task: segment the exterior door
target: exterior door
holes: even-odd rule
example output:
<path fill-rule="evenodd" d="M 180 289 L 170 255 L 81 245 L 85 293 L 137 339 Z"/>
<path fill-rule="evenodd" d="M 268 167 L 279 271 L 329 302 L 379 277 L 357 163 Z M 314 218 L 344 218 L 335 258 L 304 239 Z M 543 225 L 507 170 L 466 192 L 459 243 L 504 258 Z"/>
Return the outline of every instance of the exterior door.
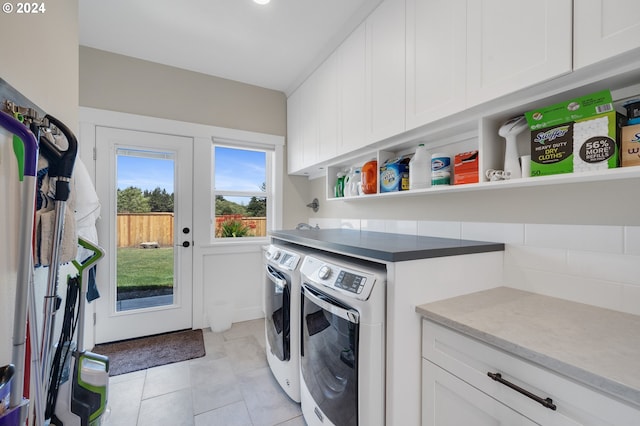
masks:
<path fill-rule="evenodd" d="M 96 187 L 102 206 L 98 229 L 100 243 L 106 251 L 105 259 L 98 267 L 97 282 L 101 297 L 97 299 L 95 328 L 96 344 L 192 328 L 192 198 L 193 138 L 97 126 L 96 131 Z"/>

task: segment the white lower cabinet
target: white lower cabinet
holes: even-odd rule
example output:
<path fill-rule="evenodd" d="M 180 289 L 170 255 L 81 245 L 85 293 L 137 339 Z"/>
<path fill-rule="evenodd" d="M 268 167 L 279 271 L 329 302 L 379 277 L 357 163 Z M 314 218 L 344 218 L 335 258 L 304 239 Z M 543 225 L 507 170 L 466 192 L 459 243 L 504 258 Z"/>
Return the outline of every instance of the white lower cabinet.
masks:
<path fill-rule="evenodd" d="M 468 425 L 481 426 L 504 425 L 536 425 L 534 422 L 453 375 L 427 360 L 423 359 L 422 363 L 423 369 L 423 403 L 422 426 L 449 426 Z"/>
<path fill-rule="evenodd" d="M 599 426 L 628 426 L 640 424 L 640 407 L 633 407 L 605 394 L 573 381 L 542 367 L 427 320 L 423 320 L 422 373 L 422 426 L 490 425 Z M 491 378 L 488 373 L 499 374 L 502 379 L 520 390 Z"/>

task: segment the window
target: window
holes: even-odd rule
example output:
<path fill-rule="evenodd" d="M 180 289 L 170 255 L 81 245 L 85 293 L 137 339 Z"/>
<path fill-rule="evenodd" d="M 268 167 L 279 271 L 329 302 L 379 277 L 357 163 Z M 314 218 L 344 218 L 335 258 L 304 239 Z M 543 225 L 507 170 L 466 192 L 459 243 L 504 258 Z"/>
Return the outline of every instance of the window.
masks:
<path fill-rule="evenodd" d="M 243 237 L 247 238 L 266 237 L 268 231 L 273 228 L 273 188 L 272 165 L 274 161 L 275 149 L 257 148 L 222 144 L 214 139 L 212 154 L 213 177 L 212 188 L 213 213 L 212 224 L 212 240 Z"/>

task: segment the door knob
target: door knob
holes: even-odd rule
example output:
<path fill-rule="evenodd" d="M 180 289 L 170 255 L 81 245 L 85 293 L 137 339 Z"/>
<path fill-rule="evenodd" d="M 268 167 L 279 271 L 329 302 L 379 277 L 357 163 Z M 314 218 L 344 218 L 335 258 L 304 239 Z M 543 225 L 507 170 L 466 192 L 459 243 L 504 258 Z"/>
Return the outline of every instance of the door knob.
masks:
<path fill-rule="evenodd" d="M 187 227 L 184 227 L 182 230 L 182 231 L 184 234 L 188 234 L 190 231 L 191 230 Z"/>
<path fill-rule="evenodd" d="M 186 248 L 190 246 L 190 242 L 188 241 L 184 241 L 182 244 L 182 246 Z"/>

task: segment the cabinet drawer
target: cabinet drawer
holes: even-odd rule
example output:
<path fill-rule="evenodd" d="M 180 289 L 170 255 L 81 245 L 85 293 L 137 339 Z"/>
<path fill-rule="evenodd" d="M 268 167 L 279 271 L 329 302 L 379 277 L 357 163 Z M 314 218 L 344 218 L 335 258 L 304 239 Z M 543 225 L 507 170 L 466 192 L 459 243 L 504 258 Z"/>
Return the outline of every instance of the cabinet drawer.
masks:
<path fill-rule="evenodd" d="M 422 426 L 454 426 L 465 425 L 482 426 L 503 425 L 536 426 L 534 422 L 453 375 L 427 360 L 423 359 L 422 364 L 423 383 L 422 408 Z"/>
<path fill-rule="evenodd" d="M 640 425 L 640 411 L 628 405 L 529 362 L 430 321 L 423 320 L 423 357 L 488 395 L 539 424 L 548 425 Z M 533 399 L 489 377 L 487 373 L 500 373 L 503 379 L 543 399 L 550 398 L 557 410 L 548 409 Z"/>

